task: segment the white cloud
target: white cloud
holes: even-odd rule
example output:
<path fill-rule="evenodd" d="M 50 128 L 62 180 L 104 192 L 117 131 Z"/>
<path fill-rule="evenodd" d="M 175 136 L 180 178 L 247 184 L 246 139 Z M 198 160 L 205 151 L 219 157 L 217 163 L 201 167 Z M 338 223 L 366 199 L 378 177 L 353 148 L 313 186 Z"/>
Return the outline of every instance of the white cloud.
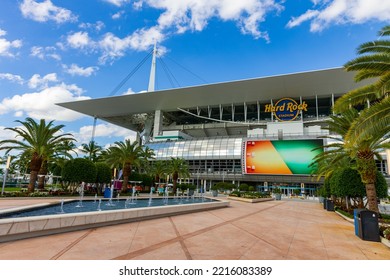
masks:
<path fill-rule="evenodd" d="M 75 64 L 71 64 L 71 66 L 63 65 L 65 72 L 73 76 L 81 76 L 88 77 L 95 73 L 99 68 L 97 67 L 89 67 L 83 68 Z"/>
<path fill-rule="evenodd" d="M 100 41 L 96 43 L 102 53 L 99 59 L 99 63 L 111 62 L 125 55 L 128 50 L 144 51 L 150 48 L 156 42 L 160 44 L 170 35 L 184 33 L 190 31 L 200 31 L 204 30 L 211 19 L 215 18 L 225 21 L 235 21 L 243 34 L 249 34 L 256 38 L 262 38 L 268 41 L 269 39 L 267 32 L 260 31 L 259 27 L 260 23 L 264 21 L 267 14 L 273 12 L 279 13 L 284 8 L 274 0 L 243 0 L 239 1 L 233 0 L 138 0 L 133 3 L 133 9 L 139 10 L 147 6 L 162 11 L 155 26 L 147 27 L 138 29 L 130 35 L 123 38 L 118 37 L 112 33 L 106 33 Z M 125 2 L 123 1 L 108 1 L 120 7 Z M 119 13 L 113 17 L 115 18 L 119 17 Z"/>
<path fill-rule="evenodd" d="M 129 89 L 121 95 L 127 95 L 136 94 L 136 92 L 134 92 L 131 88 L 127 88 Z"/>
<path fill-rule="evenodd" d="M 97 124 L 95 130 L 95 141 L 98 142 L 98 137 L 107 138 L 112 138 L 123 137 L 123 139 L 131 139 L 133 142 L 136 138 L 136 132 L 132 131 L 128 129 L 111 124 L 107 123 Z M 91 125 L 89 126 L 84 126 L 80 128 L 78 132 L 72 133 L 78 141 L 78 142 L 82 143 L 90 141 L 92 136 L 93 126 Z"/>
<path fill-rule="evenodd" d="M 296 26 L 298 26 L 304 22 L 313 18 L 317 16 L 320 12 L 316 10 L 308 10 L 303 14 L 298 17 L 294 17 L 287 23 L 287 27 L 292 28 Z"/>
<path fill-rule="evenodd" d="M 28 85 L 29 87 L 34 89 L 37 88 L 46 88 L 50 82 L 56 82 L 58 81 L 56 73 L 51 73 L 49 74 L 48 74 L 43 77 L 42 77 L 38 74 L 34 74 L 30 79 L 28 83 Z"/>
<path fill-rule="evenodd" d="M 4 56 L 13 57 L 16 55 L 12 52 L 12 49 L 16 49 L 21 48 L 22 44 L 22 42 L 21 40 L 17 40 L 9 41 L 7 39 L 3 38 L 7 33 L 5 30 L 0 29 L 0 56 Z"/>
<path fill-rule="evenodd" d="M 46 22 L 50 20 L 57 22 L 57 23 L 72 22 L 77 20 L 77 16 L 73 15 L 71 11 L 67 9 L 55 6 L 50 0 L 46 0 L 42 2 L 37 2 L 33 0 L 24 0 L 20 5 L 20 9 L 24 17 L 40 22 Z"/>
<path fill-rule="evenodd" d="M 67 36 L 67 42 L 70 47 L 78 49 L 84 49 L 82 48 L 90 47 L 93 42 L 90 38 L 87 32 L 81 32 L 81 31 Z"/>
<path fill-rule="evenodd" d="M 24 82 L 23 78 L 21 76 L 8 73 L 0 73 L 0 80 L 9 80 L 9 81 L 21 84 L 25 83 Z"/>
<path fill-rule="evenodd" d="M 7 127 L 1 126 L 0 127 L 0 141 L 5 140 L 13 139 L 15 138 L 17 134 L 14 132 L 10 130 L 4 129 Z"/>
<path fill-rule="evenodd" d="M 83 23 L 79 24 L 79 27 L 85 29 L 90 29 L 94 30 L 98 32 L 102 30 L 105 26 L 104 22 L 101 21 L 97 21 L 97 22 L 93 24 L 94 23 Z"/>
<path fill-rule="evenodd" d="M 121 10 L 123 11 L 120 11 L 116 13 L 113 15 L 112 14 L 112 19 L 118 19 L 122 17 L 125 12 L 126 11 Z"/>
<path fill-rule="evenodd" d="M 314 6 L 321 6 L 317 9 L 310 9 L 303 14 L 297 17 L 294 17 L 288 22 L 287 27 L 294 27 L 299 25 L 306 21 L 310 21 L 310 32 L 319 32 L 326 28 L 332 24 L 345 24 L 349 23 L 356 24 L 360 24 L 372 20 L 377 20 L 385 22 L 390 22 L 390 1 L 376 0 L 317 0 L 313 2 Z"/>
<path fill-rule="evenodd" d="M 140 1 L 134 1 L 133 3 L 133 7 L 135 10 L 139 10 L 141 9 L 143 4 L 142 0 L 138 0 Z"/>
<path fill-rule="evenodd" d="M 102 54 L 99 59 L 99 62 L 103 64 L 107 62 L 111 62 L 116 59 L 124 56 L 127 50 L 131 49 L 140 51 L 141 50 L 146 50 L 152 46 L 156 41 L 161 43 L 164 39 L 164 35 L 161 30 L 157 27 L 152 27 L 148 29 L 140 29 L 136 31 L 131 35 L 124 38 L 120 38 L 111 33 L 106 33 L 103 38 L 98 44 L 102 52 Z"/>
<path fill-rule="evenodd" d="M 131 2 L 128 0 L 104 0 L 104 1 L 114 5 L 120 7 L 125 4 Z"/>
<path fill-rule="evenodd" d="M 51 58 L 56 60 L 59 61 L 61 60 L 61 56 L 56 53 L 56 48 L 54 47 L 47 47 L 33 46 L 31 49 L 30 55 L 34 57 L 36 57 L 43 60 L 46 58 Z"/>
<path fill-rule="evenodd" d="M 153 8 L 165 10 L 158 19 L 158 25 L 161 30 L 175 28 L 177 33 L 182 33 L 189 30 L 194 31 L 202 31 L 213 17 L 225 21 L 235 21 L 239 27 L 242 33 L 251 35 L 256 38 L 263 38 L 268 40 L 268 34 L 259 30 L 260 23 L 264 21 L 267 13 L 274 12 L 280 12 L 284 8 L 273 0 L 243 0 L 239 1 L 233 0 L 146 0 L 137 2 L 137 7 L 144 3 Z"/>
<path fill-rule="evenodd" d="M 0 114 L 13 113 L 18 116 L 26 115 L 36 119 L 42 119 L 62 121 L 73 121 L 85 116 L 83 115 L 56 105 L 57 103 L 75 101 L 90 99 L 90 97 L 79 95 L 83 90 L 74 85 L 68 85 L 62 84 L 56 86 L 50 87 L 38 92 L 28 93 L 5 98 L 0 102 Z"/>

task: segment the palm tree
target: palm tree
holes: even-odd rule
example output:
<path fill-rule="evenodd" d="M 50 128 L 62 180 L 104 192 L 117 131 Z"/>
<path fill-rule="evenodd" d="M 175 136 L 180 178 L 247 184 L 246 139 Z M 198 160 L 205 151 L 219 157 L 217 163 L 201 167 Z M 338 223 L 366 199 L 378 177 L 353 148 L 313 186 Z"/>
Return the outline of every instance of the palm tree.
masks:
<path fill-rule="evenodd" d="M 167 161 L 159 160 L 158 161 L 154 161 L 154 162 L 151 167 L 150 174 L 154 177 L 156 182 L 161 183 L 161 179 L 165 177 L 167 175 L 168 171 Z"/>
<path fill-rule="evenodd" d="M 348 134 L 355 121 L 359 116 L 359 113 L 356 109 L 352 108 L 339 115 L 331 116 L 331 120 L 327 122 L 330 131 L 335 133 L 339 136 L 330 136 L 326 137 L 337 141 L 325 146 L 326 150 L 315 158 L 313 164 L 318 164 L 318 169 L 317 173 L 319 177 L 323 176 L 326 179 L 330 178 L 334 172 L 349 166 L 355 169 L 359 172 L 362 181 L 366 187 L 366 195 L 368 203 L 368 209 L 378 212 L 377 197 L 375 183 L 377 170 L 375 158 L 381 158 L 379 152 L 384 148 L 390 146 L 379 132 L 366 141 L 362 141 L 357 142 L 348 138 Z"/>
<path fill-rule="evenodd" d="M 149 170 L 150 172 L 151 167 L 150 160 L 154 159 L 155 154 L 153 150 L 147 146 L 143 146 L 142 153 L 141 151 L 140 165 L 140 169 L 143 169 L 147 174 Z M 141 170 L 139 171 L 141 174 Z"/>
<path fill-rule="evenodd" d="M 53 163 L 58 161 L 60 159 L 71 159 L 73 158 L 70 152 L 75 152 L 73 151 L 77 148 L 73 141 L 69 140 L 64 140 L 59 143 L 58 144 L 55 149 L 52 150 L 53 154 L 47 154 L 45 159 L 43 161 L 40 169 L 38 173 L 38 183 L 37 185 L 38 189 L 44 189 L 45 176 L 47 175 L 49 167 L 49 165 Z"/>
<path fill-rule="evenodd" d="M 376 82 L 351 91 L 339 98 L 336 102 L 334 108 L 335 113 L 339 113 L 347 109 L 352 106 L 370 103 L 370 106 L 364 110 L 356 120 L 350 130 L 347 137 L 352 140 L 359 141 L 379 131 L 385 136 L 390 132 L 390 101 L 389 97 L 390 89 L 390 40 L 380 40 L 365 43 L 359 46 L 357 51 L 361 56 L 346 63 L 344 66 L 347 71 L 357 71 L 355 78 L 357 82 L 365 80 L 370 78 L 374 78 Z M 381 28 L 383 29 L 378 33 L 381 38 L 385 36 L 390 36 L 390 25 Z"/>
<path fill-rule="evenodd" d="M 373 211 L 378 212 L 378 207 L 375 186 L 376 174 L 377 170 L 375 160 L 378 150 L 383 149 L 390 148 L 390 144 L 386 140 L 390 132 L 390 102 L 389 98 L 390 86 L 390 40 L 378 40 L 362 44 L 358 49 L 358 54 L 365 54 L 345 64 L 346 71 L 357 71 L 355 78 L 356 82 L 371 78 L 377 79 L 374 83 L 349 92 L 337 100 L 334 108 L 334 112 L 338 113 L 342 112 L 351 107 L 369 102 L 370 106 L 361 111 L 359 115 L 352 124 L 345 137 L 345 148 L 350 151 L 350 156 L 356 160 L 357 168 L 366 187 L 366 192 L 368 203 L 368 208 Z M 384 27 L 379 34 L 381 36 L 390 36 L 390 25 Z"/>
<path fill-rule="evenodd" d="M 55 127 L 52 120 L 48 123 L 43 119 L 38 123 L 31 118 L 26 118 L 26 121 L 15 121 L 22 125 L 22 127 L 6 128 L 8 130 L 15 132 L 17 136 L 22 138 L 22 140 L 13 139 L 0 141 L 0 150 L 6 150 L 6 155 L 12 150 L 17 150 L 21 151 L 21 156 L 27 156 L 31 159 L 29 160 L 30 178 L 28 188 L 28 192 L 33 192 L 35 187 L 35 183 L 37 179 L 39 170 L 40 170 L 43 162 L 49 160 L 52 156 L 62 154 L 64 153 L 63 149 L 59 148 L 62 142 L 67 140 L 74 141 L 74 139 L 72 135 L 68 133 L 62 134 L 60 132 L 64 125 L 56 125 Z"/>
<path fill-rule="evenodd" d="M 316 170 L 314 172 L 318 180 L 322 178 L 329 179 L 332 175 L 334 171 L 351 165 L 352 160 L 345 146 L 345 138 L 351 126 L 351 125 L 358 116 L 358 111 L 352 108 L 352 109 L 346 111 L 339 115 L 330 116 L 330 120 L 326 121 L 327 128 L 331 133 L 330 135 L 323 137 L 332 141 L 328 144 L 322 147 L 324 151 L 316 156 L 310 165 L 311 167 L 316 166 Z"/>
<path fill-rule="evenodd" d="M 103 150 L 103 148 L 99 145 L 97 145 L 95 141 L 91 141 L 87 144 L 83 143 L 81 148 L 80 151 L 88 155 L 85 157 L 87 158 L 93 162 L 97 162 L 100 155 Z"/>
<path fill-rule="evenodd" d="M 176 191 L 177 181 L 179 177 L 190 177 L 189 168 L 187 163 L 184 159 L 180 158 L 171 158 L 170 162 L 168 164 L 168 173 L 172 175 L 173 187 L 173 192 L 176 193 Z"/>
<path fill-rule="evenodd" d="M 141 146 L 139 146 L 138 142 L 134 140 L 133 144 L 128 138 L 124 141 L 118 141 L 114 143 L 114 146 L 109 147 L 105 156 L 106 161 L 112 168 L 116 167 L 120 167 L 123 172 L 123 177 L 122 192 L 126 192 L 128 183 L 133 167 L 136 167 L 140 165 L 141 158 L 143 150 Z"/>

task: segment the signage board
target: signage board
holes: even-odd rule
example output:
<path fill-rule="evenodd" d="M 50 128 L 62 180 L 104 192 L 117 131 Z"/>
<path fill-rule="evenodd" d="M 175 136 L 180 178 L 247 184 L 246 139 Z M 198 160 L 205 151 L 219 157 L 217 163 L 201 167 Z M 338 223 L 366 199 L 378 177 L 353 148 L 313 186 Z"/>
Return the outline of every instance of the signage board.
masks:
<path fill-rule="evenodd" d="M 300 111 L 307 111 L 307 105 L 309 105 L 305 102 L 298 104 L 294 99 L 288 98 L 282 98 L 275 103 L 275 105 L 269 104 L 268 103 L 265 107 L 265 112 L 269 112 L 273 113 L 276 118 L 280 121 L 292 121 L 296 119 L 299 114 Z"/>
<path fill-rule="evenodd" d="M 313 161 L 314 157 L 323 151 L 323 139 L 311 139 L 309 140 L 250 140 L 244 141 L 244 174 L 263 174 L 286 175 L 309 175 L 315 172 L 315 167 L 308 167 Z"/>

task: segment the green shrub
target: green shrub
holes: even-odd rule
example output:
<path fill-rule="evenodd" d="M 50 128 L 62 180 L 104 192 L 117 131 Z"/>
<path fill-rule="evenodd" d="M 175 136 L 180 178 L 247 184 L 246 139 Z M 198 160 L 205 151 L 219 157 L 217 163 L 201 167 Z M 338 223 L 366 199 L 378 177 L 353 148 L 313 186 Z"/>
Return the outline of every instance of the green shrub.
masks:
<path fill-rule="evenodd" d="M 230 190 L 234 188 L 235 186 L 234 184 L 225 182 L 219 182 L 217 183 L 211 187 L 211 190 Z"/>
<path fill-rule="evenodd" d="M 240 191 L 233 191 L 228 195 L 231 196 L 236 197 L 240 197 L 241 195 Z"/>
<path fill-rule="evenodd" d="M 389 241 L 390 239 L 390 227 L 388 228 L 383 231 L 383 234 L 384 238 L 388 239 Z"/>
<path fill-rule="evenodd" d="M 240 197 L 252 199 L 261 198 L 263 198 L 270 197 L 263 194 L 256 192 L 246 192 L 240 195 L 242 196 Z"/>
<path fill-rule="evenodd" d="M 78 183 L 82 182 L 91 183 L 95 182 L 97 174 L 96 166 L 93 162 L 87 159 L 81 158 L 76 158 L 66 162 L 63 168 L 62 173 L 62 178 L 66 181 L 74 183 Z"/>
<path fill-rule="evenodd" d="M 253 186 L 249 186 L 248 189 L 248 191 L 253 192 L 255 191 L 255 187 Z"/>
<path fill-rule="evenodd" d="M 191 190 L 195 190 L 196 188 L 196 186 L 192 184 L 187 184 L 183 183 L 185 184 L 178 184 L 177 187 L 178 188 L 182 190 L 183 191 L 187 191 L 187 189 Z"/>
<path fill-rule="evenodd" d="M 48 193 L 44 192 L 33 192 L 29 194 L 29 197 L 44 197 L 48 196 Z"/>
<path fill-rule="evenodd" d="M 281 194 L 282 192 L 280 188 L 278 187 L 275 188 L 271 191 L 275 194 Z"/>
<path fill-rule="evenodd" d="M 249 190 L 249 186 L 245 183 L 241 184 L 240 183 L 239 190 L 245 192 Z"/>
<path fill-rule="evenodd" d="M 95 183 L 104 183 L 109 184 L 111 181 L 111 169 L 108 164 L 99 162 L 97 163 L 95 163 L 96 169 L 96 178 Z"/>

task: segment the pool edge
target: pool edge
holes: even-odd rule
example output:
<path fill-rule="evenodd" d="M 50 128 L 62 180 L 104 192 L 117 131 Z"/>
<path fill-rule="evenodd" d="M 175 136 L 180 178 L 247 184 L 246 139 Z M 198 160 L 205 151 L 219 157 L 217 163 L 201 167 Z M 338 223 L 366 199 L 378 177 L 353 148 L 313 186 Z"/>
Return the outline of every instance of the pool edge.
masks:
<path fill-rule="evenodd" d="M 119 224 L 159 218 L 185 214 L 202 211 L 212 210 L 229 206 L 229 201 L 216 200 L 215 202 L 204 203 L 163 206 L 159 206 L 147 208 L 129 209 L 81 213 L 61 215 L 54 215 L 38 217 L 21 218 L 17 218 L 0 220 L 0 243 L 36 237 L 68 232 L 95 228 Z"/>

